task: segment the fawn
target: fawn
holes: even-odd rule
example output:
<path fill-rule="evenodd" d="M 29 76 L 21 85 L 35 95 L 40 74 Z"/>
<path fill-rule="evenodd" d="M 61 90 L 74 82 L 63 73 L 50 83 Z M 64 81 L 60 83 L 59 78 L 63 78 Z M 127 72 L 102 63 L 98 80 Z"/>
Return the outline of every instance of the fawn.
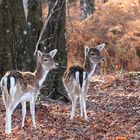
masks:
<path fill-rule="evenodd" d="M 35 102 L 38 95 L 41 87 L 49 71 L 58 67 L 58 63 L 55 62 L 54 59 L 53 59 L 57 52 L 57 49 L 55 49 L 47 53 L 42 53 L 42 52 L 38 50 L 37 53 L 37 59 L 36 61 L 37 65 L 36 69 L 34 73 L 30 72 L 23 72 L 14 70 L 7 72 L 4 76 L 1 81 L 1 85 L 3 100 L 5 105 L 6 111 L 6 123 L 5 132 L 8 134 L 12 133 L 11 132 L 11 116 L 13 112 L 17 105 L 21 102 L 22 108 L 22 127 L 24 127 L 24 123 L 26 114 L 26 102 L 28 101 L 30 104 L 30 109 L 33 125 L 36 129 L 35 116 Z"/>
<path fill-rule="evenodd" d="M 66 90 L 72 102 L 72 109 L 70 115 L 70 119 L 74 119 L 72 118 L 76 115 L 75 114 L 77 103 L 78 98 L 79 98 L 80 106 L 80 110 L 81 118 L 83 115 L 83 111 L 84 113 L 85 120 L 87 120 L 86 102 L 86 96 L 88 89 L 90 76 L 91 77 L 95 71 L 96 65 L 101 62 L 104 61 L 104 58 L 101 56 L 100 51 L 104 48 L 105 44 L 101 44 L 95 48 L 90 48 L 87 46 L 85 46 L 85 62 L 84 66 L 76 65 L 74 65 L 67 69 L 65 73 L 64 74 L 63 79 L 63 83 Z"/>

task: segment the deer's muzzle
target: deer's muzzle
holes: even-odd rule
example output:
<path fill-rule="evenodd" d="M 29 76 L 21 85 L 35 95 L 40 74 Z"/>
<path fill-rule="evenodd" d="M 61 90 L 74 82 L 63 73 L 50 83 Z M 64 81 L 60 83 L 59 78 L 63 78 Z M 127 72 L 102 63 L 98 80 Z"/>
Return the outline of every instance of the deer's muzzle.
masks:
<path fill-rule="evenodd" d="M 55 63 L 55 67 L 58 68 L 59 64 L 57 63 Z"/>

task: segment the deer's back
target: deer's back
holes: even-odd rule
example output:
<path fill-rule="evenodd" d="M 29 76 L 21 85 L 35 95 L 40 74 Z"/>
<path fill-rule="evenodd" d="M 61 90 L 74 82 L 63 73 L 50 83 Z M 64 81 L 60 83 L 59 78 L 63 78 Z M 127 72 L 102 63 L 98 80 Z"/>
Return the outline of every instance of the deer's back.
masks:
<path fill-rule="evenodd" d="M 11 87 L 12 86 L 16 86 L 16 89 L 19 90 L 23 91 L 24 92 L 34 89 L 38 87 L 38 83 L 36 83 L 36 78 L 34 74 L 30 72 L 23 72 L 14 70 L 12 71 L 7 72 L 3 78 L 6 78 L 7 80 L 7 81 L 5 84 L 2 80 L 2 84 L 3 86 L 7 86 L 8 93 Z M 6 84 L 8 85 L 3 85 Z"/>

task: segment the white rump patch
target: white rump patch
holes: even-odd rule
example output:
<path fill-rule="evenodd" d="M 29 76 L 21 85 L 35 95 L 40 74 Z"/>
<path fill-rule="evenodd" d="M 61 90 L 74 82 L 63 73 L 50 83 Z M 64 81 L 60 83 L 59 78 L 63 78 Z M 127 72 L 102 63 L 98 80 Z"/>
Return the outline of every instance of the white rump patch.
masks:
<path fill-rule="evenodd" d="M 10 78 L 10 83 L 12 89 L 15 85 L 15 78 L 13 77 Z"/>
<path fill-rule="evenodd" d="M 84 70 L 83 75 L 83 83 L 86 79 L 86 72 Z"/>
<path fill-rule="evenodd" d="M 75 71 L 75 75 L 76 83 L 74 84 L 79 85 L 79 71 L 77 71 L 76 73 Z"/>
<path fill-rule="evenodd" d="M 14 77 L 11 77 L 10 80 L 10 94 L 15 94 L 16 90 L 16 82 Z"/>

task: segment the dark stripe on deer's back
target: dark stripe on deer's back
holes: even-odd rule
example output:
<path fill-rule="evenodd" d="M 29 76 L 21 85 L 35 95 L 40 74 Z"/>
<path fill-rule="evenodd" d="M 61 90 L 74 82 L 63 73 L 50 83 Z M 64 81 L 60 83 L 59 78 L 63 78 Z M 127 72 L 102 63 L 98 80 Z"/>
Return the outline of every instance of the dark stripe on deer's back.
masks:
<path fill-rule="evenodd" d="M 82 89 L 83 81 L 83 71 L 80 71 L 79 74 L 79 80 L 80 86 Z"/>
<path fill-rule="evenodd" d="M 9 95 L 10 93 L 10 88 L 11 84 L 10 80 L 10 76 L 8 74 L 7 79 L 7 88 Z"/>

